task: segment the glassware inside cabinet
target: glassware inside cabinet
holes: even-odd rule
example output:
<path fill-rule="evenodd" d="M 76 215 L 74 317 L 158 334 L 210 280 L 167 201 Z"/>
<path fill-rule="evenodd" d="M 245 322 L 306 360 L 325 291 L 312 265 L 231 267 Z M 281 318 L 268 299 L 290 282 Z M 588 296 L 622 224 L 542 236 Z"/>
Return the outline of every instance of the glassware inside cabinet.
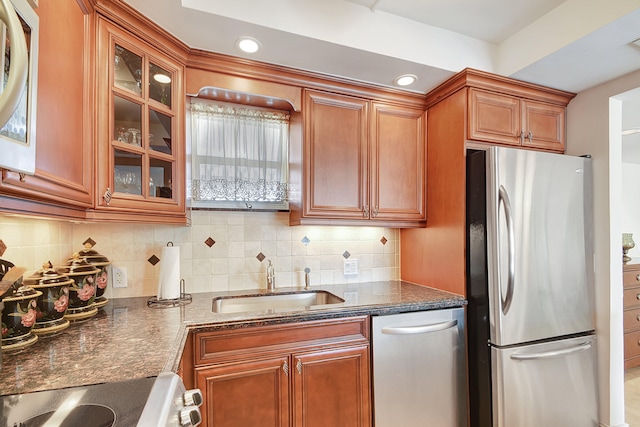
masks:
<path fill-rule="evenodd" d="M 142 195 L 141 179 L 142 177 L 142 155 L 131 153 L 120 150 L 114 150 L 115 155 L 114 174 L 114 187 L 116 192 L 119 192 L 131 194 Z"/>
<path fill-rule="evenodd" d="M 142 57 L 117 44 L 115 45 L 114 68 L 114 84 L 118 87 L 132 91 L 138 95 L 141 95 L 142 91 Z"/>
<path fill-rule="evenodd" d="M 142 128 L 142 117 L 141 106 L 136 103 L 115 95 L 114 96 L 114 124 L 115 128 L 114 137 L 115 140 L 137 146 L 141 146 L 142 137 L 140 129 Z"/>
<path fill-rule="evenodd" d="M 172 86 L 172 77 L 170 72 L 150 62 L 149 65 L 149 98 L 159 102 L 171 108 Z"/>
<path fill-rule="evenodd" d="M 151 109 L 149 111 L 149 149 L 167 154 L 172 154 L 171 142 L 172 128 L 171 130 L 172 122 L 172 118 L 166 115 Z"/>
<path fill-rule="evenodd" d="M 172 198 L 173 163 L 158 159 L 150 158 L 150 195 L 155 197 Z"/>

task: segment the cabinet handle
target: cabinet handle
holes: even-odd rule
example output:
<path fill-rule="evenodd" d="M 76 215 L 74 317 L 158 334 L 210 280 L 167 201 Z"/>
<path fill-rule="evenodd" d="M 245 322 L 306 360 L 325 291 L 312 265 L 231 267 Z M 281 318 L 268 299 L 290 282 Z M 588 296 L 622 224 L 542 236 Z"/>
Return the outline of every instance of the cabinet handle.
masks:
<path fill-rule="evenodd" d="M 639 323 L 640 321 L 640 314 L 636 316 L 638 317 L 636 318 Z"/>
<path fill-rule="evenodd" d="M 285 360 L 283 364 L 282 368 L 285 374 L 286 375 L 288 376 L 289 375 L 289 371 L 288 362 Z"/>
<path fill-rule="evenodd" d="M 296 368 L 299 374 L 301 374 L 302 367 L 302 363 L 300 359 L 298 359 L 296 366 Z"/>
<path fill-rule="evenodd" d="M 524 136 L 525 132 L 523 131 L 521 131 L 518 137 L 518 135 L 515 136 L 520 139 L 519 140 L 521 144 L 524 142 Z"/>
<path fill-rule="evenodd" d="M 640 281 L 640 274 L 639 274 L 637 275 L 636 276 L 636 281 Z"/>
<path fill-rule="evenodd" d="M 529 142 L 532 142 L 533 136 L 531 131 L 529 131 L 527 137 L 529 140 Z"/>
<path fill-rule="evenodd" d="M 638 342 L 638 346 L 640 346 L 640 339 Z"/>
<path fill-rule="evenodd" d="M 365 205 L 363 208 L 363 216 L 364 218 L 368 218 L 369 216 L 369 209 L 368 205 Z"/>
<path fill-rule="evenodd" d="M 112 194 L 109 187 L 108 187 L 103 195 L 103 199 L 105 202 L 108 207 L 112 198 Z"/>
<path fill-rule="evenodd" d="M 26 174 L 21 172 L 19 174 L 19 181 L 24 183 L 25 181 L 26 183 Z"/>
<path fill-rule="evenodd" d="M 373 217 L 377 217 L 379 210 L 378 206 L 375 206 L 373 210 Z"/>
<path fill-rule="evenodd" d="M 640 300 L 640 294 L 639 292 L 636 296 L 637 300 Z"/>

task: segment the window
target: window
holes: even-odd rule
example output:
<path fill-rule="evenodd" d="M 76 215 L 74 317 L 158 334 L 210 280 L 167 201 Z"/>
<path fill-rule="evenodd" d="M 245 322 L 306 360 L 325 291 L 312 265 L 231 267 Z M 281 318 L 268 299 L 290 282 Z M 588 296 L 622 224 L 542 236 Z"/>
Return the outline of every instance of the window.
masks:
<path fill-rule="evenodd" d="M 192 207 L 288 209 L 287 196 L 289 123 L 288 112 L 195 99 L 192 99 L 190 107 L 191 125 L 191 187 Z"/>

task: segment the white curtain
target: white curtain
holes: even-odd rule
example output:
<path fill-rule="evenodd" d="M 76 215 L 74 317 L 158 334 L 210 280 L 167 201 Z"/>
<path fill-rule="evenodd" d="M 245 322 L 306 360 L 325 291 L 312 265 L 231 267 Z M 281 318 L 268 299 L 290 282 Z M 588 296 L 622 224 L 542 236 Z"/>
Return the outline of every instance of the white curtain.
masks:
<path fill-rule="evenodd" d="M 194 201 L 234 201 L 251 202 L 287 202 L 288 155 L 288 130 L 289 116 L 287 112 L 218 103 L 200 100 L 191 100 L 192 174 L 192 196 Z"/>

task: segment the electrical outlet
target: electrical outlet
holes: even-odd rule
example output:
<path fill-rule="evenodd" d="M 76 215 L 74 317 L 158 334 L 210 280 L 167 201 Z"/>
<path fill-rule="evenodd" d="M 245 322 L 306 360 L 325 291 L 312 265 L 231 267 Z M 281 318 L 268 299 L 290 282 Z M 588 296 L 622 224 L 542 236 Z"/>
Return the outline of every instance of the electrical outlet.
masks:
<path fill-rule="evenodd" d="M 358 260 L 356 259 L 346 259 L 342 262 L 344 262 L 344 275 L 357 275 L 358 273 Z"/>
<path fill-rule="evenodd" d="M 127 288 L 127 271 L 125 267 L 112 267 L 111 278 L 112 276 L 112 284 L 113 288 Z"/>

